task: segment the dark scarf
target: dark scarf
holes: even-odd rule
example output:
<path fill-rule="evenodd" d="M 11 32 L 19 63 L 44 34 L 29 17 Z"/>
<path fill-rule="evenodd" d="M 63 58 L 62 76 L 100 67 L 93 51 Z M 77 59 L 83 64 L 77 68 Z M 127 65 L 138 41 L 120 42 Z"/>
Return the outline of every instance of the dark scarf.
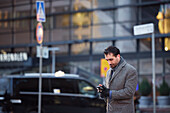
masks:
<path fill-rule="evenodd" d="M 119 67 L 119 65 L 123 63 L 124 61 L 123 57 L 121 55 L 119 63 L 117 64 L 118 65 L 111 69 L 114 71 Z"/>

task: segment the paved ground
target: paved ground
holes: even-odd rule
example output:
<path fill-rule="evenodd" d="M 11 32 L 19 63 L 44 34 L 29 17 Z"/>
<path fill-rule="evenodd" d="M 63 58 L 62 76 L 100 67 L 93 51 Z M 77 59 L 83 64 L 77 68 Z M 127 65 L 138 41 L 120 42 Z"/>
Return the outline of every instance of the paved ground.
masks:
<path fill-rule="evenodd" d="M 162 107 L 157 106 L 156 109 L 156 113 L 170 113 L 170 106 L 166 106 Z M 153 113 L 153 107 L 151 106 L 147 107 L 142 107 L 138 108 L 140 109 L 140 113 Z"/>

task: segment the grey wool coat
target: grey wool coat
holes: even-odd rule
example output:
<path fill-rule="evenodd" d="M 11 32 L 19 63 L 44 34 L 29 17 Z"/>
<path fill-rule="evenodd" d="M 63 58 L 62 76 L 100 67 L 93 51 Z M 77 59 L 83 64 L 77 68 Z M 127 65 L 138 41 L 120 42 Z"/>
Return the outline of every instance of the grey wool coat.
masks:
<path fill-rule="evenodd" d="M 106 98 L 105 99 L 107 106 L 106 105 L 107 113 L 135 113 L 134 108 L 134 102 L 133 98 L 136 88 L 138 80 L 137 73 L 136 69 L 125 61 L 124 59 L 123 62 L 118 66 L 113 74 L 111 79 L 109 81 L 111 70 L 111 69 L 108 70 L 107 75 L 105 81 L 105 86 L 111 90 L 112 91 L 111 98 L 110 97 Z"/>

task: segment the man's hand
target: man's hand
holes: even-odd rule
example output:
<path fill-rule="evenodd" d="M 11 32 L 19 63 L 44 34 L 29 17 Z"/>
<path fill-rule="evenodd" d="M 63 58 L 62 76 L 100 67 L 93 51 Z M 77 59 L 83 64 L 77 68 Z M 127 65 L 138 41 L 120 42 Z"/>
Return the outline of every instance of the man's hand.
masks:
<path fill-rule="evenodd" d="M 105 85 L 99 84 L 97 87 L 97 91 L 100 93 L 102 93 L 105 87 L 102 87 Z"/>
<path fill-rule="evenodd" d="M 108 97 L 109 95 L 110 89 L 106 88 L 104 85 L 100 84 L 99 85 L 98 87 L 97 85 L 97 89 L 100 94 L 101 98 Z"/>

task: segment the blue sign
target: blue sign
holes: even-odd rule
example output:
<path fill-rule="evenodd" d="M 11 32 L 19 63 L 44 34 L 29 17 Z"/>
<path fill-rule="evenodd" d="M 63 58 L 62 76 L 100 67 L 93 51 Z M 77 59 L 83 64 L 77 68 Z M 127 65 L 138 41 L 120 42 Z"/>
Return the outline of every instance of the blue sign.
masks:
<path fill-rule="evenodd" d="M 45 10 L 45 6 L 44 1 L 36 1 L 36 6 L 37 14 L 36 18 L 37 16 L 37 21 L 41 22 L 45 22 L 46 21 Z"/>

